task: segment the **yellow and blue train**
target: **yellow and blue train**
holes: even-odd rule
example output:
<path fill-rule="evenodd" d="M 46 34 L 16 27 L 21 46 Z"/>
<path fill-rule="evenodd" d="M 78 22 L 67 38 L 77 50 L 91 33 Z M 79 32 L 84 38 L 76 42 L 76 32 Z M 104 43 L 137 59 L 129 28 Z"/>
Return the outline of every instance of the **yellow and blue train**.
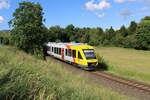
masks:
<path fill-rule="evenodd" d="M 72 64 L 75 64 L 80 67 L 86 70 L 93 70 L 95 69 L 97 64 L 98 64 L 98 60 L 95 54 L 94 48 L 93 47 L 88 45 L 84 43 L 61 43 L 49 42 L 46 44 L 47 48 L 47 54 L 48 54 L 64 61 L 68 62 Z"/>

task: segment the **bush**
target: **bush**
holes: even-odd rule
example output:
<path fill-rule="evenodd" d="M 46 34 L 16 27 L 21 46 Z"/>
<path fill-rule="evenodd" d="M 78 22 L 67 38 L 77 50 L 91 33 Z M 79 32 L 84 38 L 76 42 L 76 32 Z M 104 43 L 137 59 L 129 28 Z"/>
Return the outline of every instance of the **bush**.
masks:
<path fill-rule="evenodd" d="M 34 56 L 39 59 L 44 59 L 44 53 L 42 51 L 44 50 L 40 50 L 36 48 L 34 50 Z"/>
<path fill-rule="evenodd" d="M 3 43 L 1 44 L 8 45 L 10 44 L 10 34 L 8 33 L 1 33 L 0 36 L 0 41 Z"/>
<path fill-rule="evenodd" d="M 108 70 L 108 65 L 104 59 L 104 58 L 98 55 L 97 54 L 98 62 L 97 69 L 104 70 Z"/>

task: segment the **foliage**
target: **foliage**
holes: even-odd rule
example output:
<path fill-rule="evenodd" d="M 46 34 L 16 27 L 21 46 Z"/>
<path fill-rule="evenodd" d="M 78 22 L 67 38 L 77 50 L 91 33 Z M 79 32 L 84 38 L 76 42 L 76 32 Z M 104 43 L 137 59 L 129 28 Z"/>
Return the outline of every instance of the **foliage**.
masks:
<path fill-rule="evenodd" d="M 45 14 L 41 11 L 43 10 L 40 4 L 39 3 L 35 4 L 31 2 L 25 2 L 25 1 L 19 4 L 19 8 L 17 8 L 13 14 L 13 19 L 9 21 L 9 25 L 13 27 L 13 29 L 11 31 L 11 43 L 20 49 L 21 49 L 27 52 L 34 54 L 34 49 L 36 49 L 40 50 L 45 42 L 47 41 L 48 30 L 47 29 L 43 24 L 43 14 Z"/>
<path fill-rule="evenodd" d="M 1 43 L 5 45 L 9 45 L 10 43 L 10 33 L 8 33 L 4 32 L 0 34 L 0 43 Z"/>
<path fill-rule="evenodd" d="M 95 45 L 96 46 L 100 44 L 101 36 L 100 38 L 100 34 L 104 31 L 100 31 L 101 29 L 100 29 L 95 28 L 91 29 L 89 33 L 90 35 L 90 39 L 89 44 L 91 45 Z"/>
<path fill-rule="evenodd" d="M 125 26 L 122 26 L 119 31 L 122 36 L 125 37 L 128 35 L 128 31 L 126 30 Z"/>
<path fill-rule="evenodd" d="M 58 26 L 51 26 L 48 30 L 43 24 L 43 20 L 44 22 L 43 15 L 44 13 L 41 11 L 43 10 L 40 4 L 39 3 L 35 4 L 31 2 L 22 2 L 13 14 L 13 19 L 9 21 L 9 25 L 13 27 L 11 31 L 11 37 L 9 37 L 3 38 L 3 42 L 6 44 L 11 44 L 27 52 L 38 55 L 37 54 L 37 48 L 39 52 L 43 48 L 43 44 L 44 44 L 49 41 L 52 42 L 84 42 L 94 46 L 102 45 L 105 46 L 116 46 L 128 48 L 146 49 L 150 49 L 149 42 L 149 28 L 144 24 L 150 24 L 150 16 L 147 16 L 142 19 L 140 23 L 136 23 L 135 21 L 131 21 L 130 25 L 129 27 L 121 26 L 119 30 L 114 30 L 112 26 L 104 31 L 101 27 L 93 28 L 85 27 L 81 28 L 75 27 L 75 26 L 71 24 L 63 28 L 57 25 Z"/>
<path fill-rule="evenodd" d="M 104 58 L 99 55 L 97 55 L 98 61 L 97 69 L 102 71 L 103 70 L 108 70 L 109 65 L 107 63 L 104 59 Z"/>
<path fill-rule="evenodd" d="M 132 34 L 134 34 L 136 32 L 137 24 L 136 22 L 132 21 L 131 22 L 129 28 L 129 35 Z"/>
<path fill-rule="evenodd" d="M 137 48 L 146 50 L 146 49 L 150 50 L 150 23 L 142 23 L 144 24 L 140 24 L 138 27 L 136 35 L 137 41 Z"/>
<path fill-rule="evenodd" d="M 142 19 L 141 20 L 140 24 L 145 23 L 150 23 L 150 16 L 146 16 Z"/>

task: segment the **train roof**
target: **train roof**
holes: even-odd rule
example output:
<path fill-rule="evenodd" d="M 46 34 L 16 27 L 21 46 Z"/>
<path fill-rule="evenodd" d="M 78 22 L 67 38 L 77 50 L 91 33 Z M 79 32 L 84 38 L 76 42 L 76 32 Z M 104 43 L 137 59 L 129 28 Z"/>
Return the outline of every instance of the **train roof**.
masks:
<path fill-rule="evenodd" d="M 94 49 L 94 48 L 86 43 L 77 43 L 73 42 L 67 43 L 59 43 L 53 42 L 49 42 L 45 45 L 50 46 L 50 45 L 57 46 L 62 46 L 60 47 L 67 46 L 71 46 L 71 48 L 76 48 L 76 46 L 77 46 L 82 49 Z"/>
<path fill-rule="evenodd" d="M 52 42 L 48 42 L 47 45 L 49 44 L 52 45 L 65 45 L 76 46 L 85 45 L 89 45 L 86 43 L 74 43 L 76 42 L 65 43 L 61 42 L 61 43 Z"/>

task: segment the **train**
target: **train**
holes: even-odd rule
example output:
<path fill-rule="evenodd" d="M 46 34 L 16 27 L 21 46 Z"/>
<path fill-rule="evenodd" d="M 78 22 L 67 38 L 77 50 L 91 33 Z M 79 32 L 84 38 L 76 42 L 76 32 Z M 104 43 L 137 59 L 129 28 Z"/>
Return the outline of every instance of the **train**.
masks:
<path fill-rule="evenodd" d="M 46 49 L 47 47 L 46 52 L 47 54 L 63 61 L 68 62 L 71 64 L 78 65 L 76 66 L 80 67 L 85 70 L 95 70 L 98 63 L 98 60 L 95 54 L 95 52 L 94 47 L 91 46 L 86 43 L 77 43 L 73 42 L 69 43 L 59 43 L 53 42 L 50 42 L 46 43 Z"/>

